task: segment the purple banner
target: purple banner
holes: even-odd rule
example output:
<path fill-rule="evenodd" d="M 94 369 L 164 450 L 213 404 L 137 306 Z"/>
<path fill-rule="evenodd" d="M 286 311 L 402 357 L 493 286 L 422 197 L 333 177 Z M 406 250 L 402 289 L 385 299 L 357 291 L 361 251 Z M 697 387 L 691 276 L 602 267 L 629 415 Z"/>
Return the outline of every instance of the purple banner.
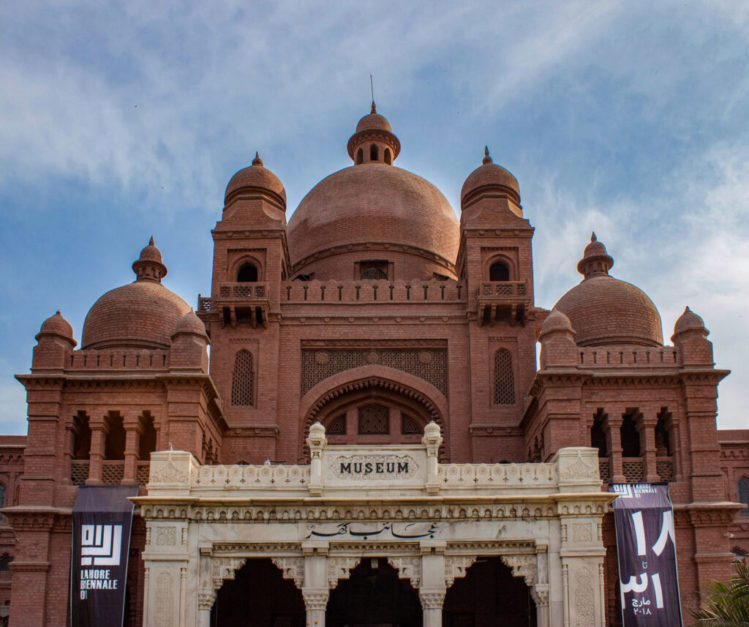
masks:
<path fill-rule="evenodd" d="M 610 491 L 620 495 L 613 503 L 619 571 L 619 583 L 624 627 L 672 627 L 682 625 L 675 548 L 674 518 L 667 485 L 635 484 L 615 484 L 610 486 Z"/>
<path fill-rule="evenodd" d="M 137 496 L 139 486 L 85 486 L 79 488 L 73 510 L 73 538 L 71 558 L 71 627 L 122 626 L 123 620 L 126 582 L 133 510 L 134 506 L 126 497 Z"/>

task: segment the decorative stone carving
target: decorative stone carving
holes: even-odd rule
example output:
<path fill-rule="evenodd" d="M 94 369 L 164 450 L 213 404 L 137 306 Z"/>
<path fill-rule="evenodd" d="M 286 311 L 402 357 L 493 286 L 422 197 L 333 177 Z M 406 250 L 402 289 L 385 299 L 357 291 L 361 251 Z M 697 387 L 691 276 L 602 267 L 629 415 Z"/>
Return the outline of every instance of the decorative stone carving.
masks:
<path fill-rule="evenodd" d="M 533 586 L 537 577 L 537 560 L 536 555 L 522 555 L 506 554 L 500 556 L 504 564 L 512 569 L 512 575 L 516 577 L 523 577 L 526 583 L 529 587 Z"/>
<path fill-rule="evenodd" d="M 419 595 L 423 610 L 438 610 L 442 608 L 446 592 L 445 590 L 420 590 Z"/>
<path fill-rule="evenodd" d="M 420 557 L 396 556 L 398 557 L 387 557 L 388 561 L 399 571 L 398 574 L 399 578 L 409 579 L 412 587 L 419 588 L 421 577 L 421 561 Z"/>
<path fill-rule="evenodd" d="M 576 564 L 572 569 L 572 602 L 575 608 L 574 616 L 575 618 L 574 624 L 581 627 L 595 625 L 595 601 L 594 592 L 596 587 L 591 584 L 591 576 L 584 564 Z"/>
<path fill-rule="evenodd" d="M 329 590 L 324 588 L 302 588 L 302 594 L 307 611 L 325 611 L 326 609 L 329 596 Z"/>
<path fill-rule="evenodd" d="M 578 482 L 588 480 L 600 480 L 597 458 L 594 459 L 595 449 L 578 448 L 562 449 L 557 453 L 559 468 L 559 478 L 561 482 Z"/>
<path fill-rule="evenodd" d="M 156 527 L 156 539 L 155 544 L 158 546 L 175 546 L 177 542 L 176 537 L 176 527 Z"/>
<path fill-rule="evenodd" d="M 304 581 L 304 561 L 302 557 L 271 557 L 271 561 L 282 571 L 282 576 L 286 579 L 292 579 L 298 588 L 302 588 Z"/>
<path fill-rule="evenodd" d="M 327 561 L 328 585 L 331 589 L 335 588 L 338 584 L 338 579 L 348 579 L 350 575 L 350 570 L 354 568 L 359 562 L 361 558 L 357 557 L 341 556 L 329 557 Z"/>
<path fill-rule="evenodd" d="M 167 572 L 162 572 L 157 575 L 154 593 L 155 610 L 154 611 L 155 623 L 162 627 L 171 627 L 174 623 L 174 583 L 172 575 Z"/>
<path fill-rule="evenodd" d="M 589 523 L 576 523 L 571 525 L 572 532 L 571 537 L 572 542 L 588 543 L 593 541 L 593 536 L 591 526 Z"/>
<path fill-rule="evenodd" d="M 543 607 L 548 606 L 549 600 L 549 588 L 548 584 L 537 584 L 531 588 L 530 592 L 533 599 L 537 607 Z"/>
<path fill-rule="evenodd" d="M 199 610 L 205 610 L 210 611 L 215 601 L 216 595 L 215 591 L 211 590 L 209 591 L 205 590 L 201 590 L 198 594 L 198 606 Z"/>
<path fill-rule="evenodd" d="M 242 566 L 246 559 L 244 558 L 235 558 L 213 558 L 211 565 L 211 576 L 214 590 L 220 589 L 224 580 L 233 580 L 235 577 L 235 571 Z"/>
<path fill-rule="evenodd" d="M 465 577 L 468 569 L 476 560 L 478 556 L 472 555 L 460 555 L 456 556 L 445 556 L 444 562 L 445 564 L 444 570 L 445 574 L 445 585 L 447 589 L 453 584 L 455 578 Z"/>

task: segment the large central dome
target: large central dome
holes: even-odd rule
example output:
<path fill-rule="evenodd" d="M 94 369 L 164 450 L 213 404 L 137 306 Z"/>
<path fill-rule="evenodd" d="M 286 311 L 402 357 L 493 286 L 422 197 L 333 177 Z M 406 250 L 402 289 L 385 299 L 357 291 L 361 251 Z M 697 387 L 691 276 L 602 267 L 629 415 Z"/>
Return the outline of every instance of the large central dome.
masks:
<path fill-rule="evenodd" d="M 391 165 L 400 150 L 400 143 L 391 132 L 387 120 L 374 111 L 359 122 L 356 134 L 349 140 L 348 149 L 356 165 L 333 173 L 316 185 L 305 197 L 289 221 L 288 230 L 289 249 L 294 271 L 307 270 L 309 265 L 321 257 L 349 253 L 353 250 L 382 251 L 395 250 L 452 268 L 456 260 L 459 242 L 459 225 L 453 209 L 442 193 L 433 185 L 421 177 Z"/>

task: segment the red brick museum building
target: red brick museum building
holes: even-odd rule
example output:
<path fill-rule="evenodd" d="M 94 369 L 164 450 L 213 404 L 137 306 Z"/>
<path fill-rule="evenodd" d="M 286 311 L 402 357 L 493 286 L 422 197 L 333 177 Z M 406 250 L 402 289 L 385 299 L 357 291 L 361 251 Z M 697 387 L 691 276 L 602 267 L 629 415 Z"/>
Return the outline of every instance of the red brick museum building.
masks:
<path fill-rule="evenodd" d="M 68 625 L 72 508 L 79 485 L 139 484 L 145 497 L 153 451 L 188 451 L 200 466 L 310 465 L 310 427 L 321 422 L 329 445 L 420 445 L 430 421 L 440 427 L 439 464 L 547 464 L 565 447 L 597 448 L 602 492 L 609 483 L 667 482 L 674 506 L 680 590 L 683 608 L 698 607 L 709 581 L 730 577 L 732 560 L 749 552 L 749 431 L 716 429 L 718 384 L 729 373 L 716 367 L 704 321 L 687 307 L 665 340 L 659 310 L 641 289 L 612 275 L 613 257 L 600 240 L 581 242 L 580 280 L 548 310 L 535 303 L 532 251 L 534 227 L 524 218 L 518 181 L 488 155 L 467 177 L 460 193 L 460 219 L 435 185 L 394 165 L 402 146 L 387 121 L 373 106 L 346 145 L 353 165 L 324 178 L 305 196 L 288 221 L 284 186 L 259 157 L 229 180 L 222 214 L 212 231 L 214 254 L 210 295 L 197 297 L 195 309 L 165 285 L 167 266 L 152 239 L 133 264 L 134 282 L 108 291 L 91 306 L 79 337 L 59 311 L 43 322 L 36 338 L 30 372 L 17 376 L 28 397 L 28 435 L 0 437 L 0 494 L 5 508 L 0 526 L 0 611 L 13 627 Z M 484 561 L 459 574 L 440 601 L 445 625 L 542 624 L 533 605 L 543 604 L 541 589 L 528 591 L 518 573 L 497 560 L 492 605 L 469 603 L 468 578 L 494 562 Z M 270 560 L 257 560 L 238 569 L 206 604 L 214 627 L 244 624 L 229 611 L 219 612 L 232 587 L 254 580 L 260 608 L 273 593 L 276 575 L 291 612 L 266 624 L 295 625 L 312 604 Z M 125 625 L 140 626 L 147 615 L 149 575 L 141 555 L 157 540 L 136 508 L 130 554 Z M 600 543 L 606 625 L 621 624 L 613 517 L 608 512 L 591 541 Z M 516 622 L 491 622 L 486 612 L 515 613 L 502 591 L 518 588 L 531 609 L 518 611 Z M 327 610 L 331 626 L 342 612 L 331 595 Z M 357 565 L 353 573 L 375 568 L 375 560 Z"/>

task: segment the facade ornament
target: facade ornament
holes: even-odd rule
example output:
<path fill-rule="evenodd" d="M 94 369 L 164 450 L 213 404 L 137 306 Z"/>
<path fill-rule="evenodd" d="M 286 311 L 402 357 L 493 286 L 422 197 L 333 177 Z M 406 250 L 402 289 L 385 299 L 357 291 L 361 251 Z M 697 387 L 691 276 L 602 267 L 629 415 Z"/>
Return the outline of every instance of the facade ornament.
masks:
<path fill-rule="evenodd" d="M 304 559 L 301 557 L 271 557 L 271 561 L 282 571 L 283 578 L 293 580 L 295 584 L 300 589 L 304 583 Z"/>

